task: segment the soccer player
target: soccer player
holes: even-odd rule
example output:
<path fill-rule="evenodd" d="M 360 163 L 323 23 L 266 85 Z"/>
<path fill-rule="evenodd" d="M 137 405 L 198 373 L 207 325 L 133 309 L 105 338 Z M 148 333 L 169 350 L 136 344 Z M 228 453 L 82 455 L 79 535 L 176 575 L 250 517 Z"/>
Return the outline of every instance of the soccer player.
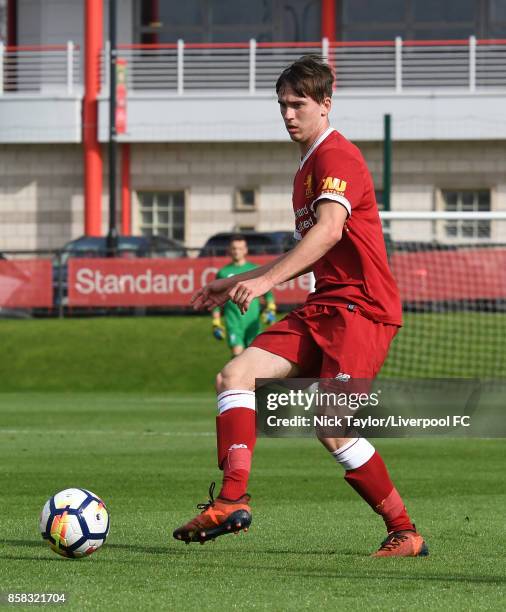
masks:
<path fill-rule="evenodd" d="M 237 358 L 229 362 L 217 376 L 217 434 L 218 464 L 223 473 L 222 487 L 215 500 L 211 486 L 209 502 L 200 507 L 203 512 L 173 532 L 174 537 L 184 541 L 205 541 L 226 533 L 247 529 L 251 521 L 250 497 L 246 492 L 256 438 L 254 389 L 256 378 L 316 377 L 328 379 L 373 379 L 383 364 L 391 342 L 402 323 L 401 303 L 396 285 L 389 269 L 372 179 L 359 149 L 329 125 L 333 79 L 331 68 L 314 57 L 305 55 L 283 71 L 276 84 L 279 107 L 290 138 L 299 145 L 301 160 L 294 180 L 293 205 L 297 246 L 273 261 L 252 271 L 226 279 L 215 280 L 197 292 L 192 298 L 195 309 L 215 308 L 230 299 L 245 313 L 254 298 L 264 294 L 277 284 L 312 270 L 316 278 L 316 288 L 303 305 L 264 332 Z M 344 468 L 346 481 L 385 522 L 387 536 L 373 556 L 425 556 L 428 552 L 424 539 L 417 531 L 378 451 L 364 438 L 323 437 L 319 439 L 338 464 Z"/>
<path fill-rule="evenodd" d="M 272 292 L 268 291 L 264 296 L 265 302 L 264 312 L 262 314 L 260 302 L 258 298 L 253 299 L 245 313 L 241 313 L 238 306 L 230 300 L 223 306 L 225 326 L 223 326 L 221 318 L 221 306 L 213 309 L 212 316 L 213 334 L 216 339 L 223 340 L 226 336 L 233 357 L 239 356 L 260 332 L 260 320 L 261 316 L 266 324 L 270 325 L 276 321 L 276 306 Z M 224 279 L 256 269 L 257 265 L 246 260 L 248 249 L 245 237 L 241 235 L 237 235 L 230 238 L 229 253 L 232 261 L 218 271 L 216 279 Z"/>

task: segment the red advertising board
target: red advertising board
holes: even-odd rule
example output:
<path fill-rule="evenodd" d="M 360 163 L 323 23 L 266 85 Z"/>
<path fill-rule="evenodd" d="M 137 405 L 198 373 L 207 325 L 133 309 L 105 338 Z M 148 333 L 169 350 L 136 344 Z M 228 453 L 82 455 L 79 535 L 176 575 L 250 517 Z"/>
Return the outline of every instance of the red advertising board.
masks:
<path fill-rule="evenodd" d="M 192 295 L 202 286 L 214 279 L 217 270 L 230 261 L 227 257 L 214 258 L 149 259 L 69 259 L 69 285 L 68 306 L 188 306 Z M 394 253 L 391 258 L 390 265 L 404 302 L 455 300 L 506 299 L 506 249 L 502 248 L 446 250 L 407 253 Z M 301 304 L 312 289 L 310 274 L 275 287 L 274 293 L 278 304 Z M 272 256 L 257 256 L 249 259 L 260 264 L 270 261 Z"/>
<path fill-rule="evenodd" d="M 146 258 L 132 259 L 111 258 L 107 259 L 70 259 L 68 271 L 68 306 L 188 306 L 192 295 L 201 287 L 215 278 L 216 272 L 231 260 L 225 257 L 210 258 L 150 259 Z M 302 303 L 311 289 L 311 275 L 304 276 L 279 286 L 274 291 L 277 302 L 281 304 L 293 304 Z M 261 264 L 273 258 L 268 256 L 248 258 L 249 260 Z"/>
<path fill-rule="evenodd" d="M 474 248 L 470 249 L 419 251 L 408 253 L 396 253 L 391 256 L 390 265 L 399 288 L 402 300 L 406 302 L 451 300 L 506 299 L 506 248 Z"/>
<path fill-rule="evenodd" d="M 48 260 L 24 260 L 10 261 L 0 260 L 0 307 L 7 308 L 51 308 L 53 303 L 52 290 L 52 263 Z"/>

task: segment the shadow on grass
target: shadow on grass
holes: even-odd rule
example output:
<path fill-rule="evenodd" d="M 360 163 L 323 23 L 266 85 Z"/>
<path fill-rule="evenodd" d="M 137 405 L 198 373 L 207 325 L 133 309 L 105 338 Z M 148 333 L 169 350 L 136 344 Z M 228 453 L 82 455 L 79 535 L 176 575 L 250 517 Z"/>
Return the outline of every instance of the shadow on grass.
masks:
<path fill-rule="evenodd" d="M 506 577 L 500 576 L 478 576 L 425 573 L 421 573 L 414 571 L 408 574 L 400 574 L 398 565 L 390 572 L 380 571 L 370 575 L 364 573 L 350 572 L 343 572 L 342 570 L 330 571 L 320 571 L 316 570 L 313 572 L 292 570 L 279 568 L 276 573 L 280 577 L 314 578 L 329 579 L 345 579 L 360 581 L 411 581 L 468 583 L 492 585 L 500 586 L 506 584 Z M 241 570 L 263 571 L 267 570 L 270 572 L 277 571 L 273 568 L 259 565 L 245 565 L 241 562 Z M 413 563 L 424 563 L 425 561 L 416 558 Z M 371 559 L 371 565 L 379 563 L 377 559 Z M 243 550 L 240 555 L 244 554 Z"/>
<path fill-rule="evenodd" d="M 353 556 L 367 560 L 364 554 L 348 550 L 344 551 L 322 550 L 306 550 L 302 551 L 282 549 L 260 550 L 246 550 L 242 548 L 236 551 L 215 547 L 210 544 L 203 546 L 195 544 L 191 546 L 173 546 L 171 542 L 166 546 L 144 546 L 115 543 L 106 543 L 107 549 L 130 551 L 134 553 L 145 553 L 169 557 L 188 556 L 193 553 L 200 555 L 205 554 L 208 561 L 208 555 L 220 554 L 215 560 L 223 563 L 223 555 L 240 556 L 242 570 L 276 572 L 279 577 L 287 577 L 331 579 L 343 579 L 373 581 L 383 580 L 406 581 L 420 580 L 427 582 L 441 582 L 483 584 L 500 586 L 506 584 L 506 577 L 500 576 L 478 576 L 429 573 L 416 571 L 412 564 L 408 566 L 410 570 L 415 570 L 407 574 L 401 574 L 396 560 L 391 572 L 385 570 L 384 564 L 381 570 L 370 575 L 354 572 L 343 572 L 341 569 L 311 572 L 269 567 L 265 565 L 244 564 L 244 559 L 252 556 L 256 557 L 266 555 L 335 556 L 336 558 L 344 556 Z M 44 548 L 42 540 L 18 540 L 0 539 L 0 544 L 26 548 Z M 7 554 L 0 554 L 0 559 L 25 560 L 69 561 L 61 557 L 19 556 Z M 430 563 L 430 559 L 403 560 L 406 563 Z M 114 560 L 109 557 L 102 558 L 99 554 L 95 559 L 109 563 Z M 371 567 L 378 568 L 378 559 L 371 559 Z M 117 562 L 129 564 L 135 561 L 123 559 Z M 212 566 L 215 570 L 217 565 L 213 562 Z M 202 566 L 210 566 L 205 561 Z M 192 558 L 196 561 L 198 557 L 196 555 Z"/>
<path fill-rule="evenodd" d="M 108 542 L 105 545 L 108 549 L 129 551 L 133 553 L 145 553 L 149 554 L 170 556 L 187 555 L 188 553 L 198 551 L 199 554 L 213 554 L 217 553 L 226 554 L 234 554 L 236 551 L 225 549 L 208 542 L 204 547 L 195 542 L 190 545 L 185 545 L 181 542 L 172 542 L 169 540 L 166 546 L 147 546 L 143 545 Z M 257 555 L 261 554 L 272 555 L 297 555 L 328 556 L 339 554 L 354 555 L 358 557 L 363 556 L 359 553 L 355 553 L 348 551 L 343 553 L 331 550 L 290 550 L 286 549 L 254 550 L 246 550 L 242 549 L 236 553 L 243 555 Z M 0 545 L 7 545 L 15 547 L 30 548 L 44 548 L 44 540 L 28 540 L 0 539 Z"/>
<path fill-rule="evenodd" d="M 4 539 L 0 539 L 0 544 L 26 548 L 40 548 L 44 546 L 44 541 L 42 538 L 37 540 L 18 540 Z"/>

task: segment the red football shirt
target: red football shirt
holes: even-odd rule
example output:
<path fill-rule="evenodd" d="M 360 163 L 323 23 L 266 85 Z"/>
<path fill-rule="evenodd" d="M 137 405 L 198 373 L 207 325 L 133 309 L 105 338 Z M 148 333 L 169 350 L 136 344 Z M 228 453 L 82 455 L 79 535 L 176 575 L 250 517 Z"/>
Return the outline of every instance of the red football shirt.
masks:
<path fill-rule="evenodd" d="M 293 205 L 295 216 L 295 238 L 301 239 L 316 222 L 315 209 L 320 200 L 331 200 L 346 208 L 348 215 L 341 240 L 312 266 L 316 281 L 315 292 L 308 296 L 307 302 L 325 305 L 356 305 L 363 315 L 375 321 L 402 326 L 402 310 L 398 289 L 389 268 L 382 230 L 375 197 L 373 182 L 360 150 L 335 130 L 330 127 L 313 145 L 302 160 L 294 180 Z"/>

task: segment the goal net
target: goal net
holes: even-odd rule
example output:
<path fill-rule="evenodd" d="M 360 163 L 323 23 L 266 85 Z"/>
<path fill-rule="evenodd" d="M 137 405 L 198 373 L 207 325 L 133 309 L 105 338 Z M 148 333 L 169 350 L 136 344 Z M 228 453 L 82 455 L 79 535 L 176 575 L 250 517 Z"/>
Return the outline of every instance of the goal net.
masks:
<path fill-rule="evenodd" d="M 437 212 L 417 213 L 383 212 L 382 217 L 390 265 L 399 287 L 404 310 L 404 326 L 395 339 L 388 358 L 381 372 L 381 377 L 415 378 L 424 377 L 468 377 L 484 379 L 506 378 L 506 213 L 445 213 Z"/>

